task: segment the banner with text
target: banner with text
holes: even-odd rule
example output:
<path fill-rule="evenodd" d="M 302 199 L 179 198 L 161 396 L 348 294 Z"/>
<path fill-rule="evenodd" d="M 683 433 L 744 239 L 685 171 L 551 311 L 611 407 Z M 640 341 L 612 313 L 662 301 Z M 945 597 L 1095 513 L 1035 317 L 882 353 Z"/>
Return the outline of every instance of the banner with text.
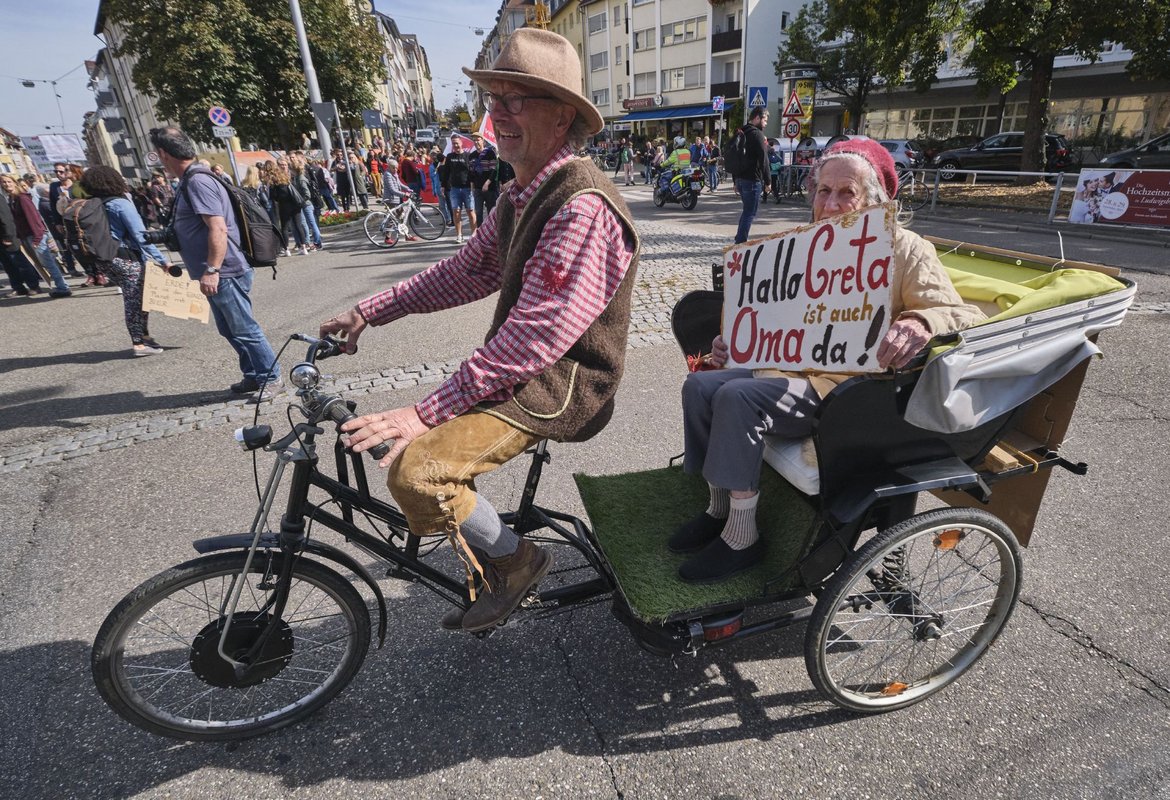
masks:
<path fill-rule="evenodd" d="M 1069 215 L 1069 223 L 1081 224 L 1145 225 L 1170 227 L 1170 170 L 1126 170 L 1097 168 L 1081 170 Z"/>
<path fill-rule="evenodd" d="M 724 252 L 725 290 L 721 331 L 730 348 L 729 367 L 759 368 L 840 373 L 880 372 L 875 353 L 890 325 L 891 279 L 896 207 L 890 203 L 821 221 L 783 234 L 728 247 Z"/>
<path fill-rule="evenodd" d="M 147 262 L 145 275 L 142 306 L 144 311 L 157 312 L 180 319 L 192 319 L 208 324 L 210 316 L 210 308 L 206 297 L 201 293 L 199 283 L 188 278 L 185 272 L 178 277 L 173 277 L 153 262 Z"/>

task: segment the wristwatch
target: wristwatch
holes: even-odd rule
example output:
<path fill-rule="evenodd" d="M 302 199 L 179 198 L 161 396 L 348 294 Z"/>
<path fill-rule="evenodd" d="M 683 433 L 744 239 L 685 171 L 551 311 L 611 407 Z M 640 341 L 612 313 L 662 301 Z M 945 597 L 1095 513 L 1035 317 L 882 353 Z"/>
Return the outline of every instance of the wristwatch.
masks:
<path fill-rule="evenodd" d="M 219 267 L 207 267 L 204 272 L 204 274 L 217 274 L 221 271 Z"/>

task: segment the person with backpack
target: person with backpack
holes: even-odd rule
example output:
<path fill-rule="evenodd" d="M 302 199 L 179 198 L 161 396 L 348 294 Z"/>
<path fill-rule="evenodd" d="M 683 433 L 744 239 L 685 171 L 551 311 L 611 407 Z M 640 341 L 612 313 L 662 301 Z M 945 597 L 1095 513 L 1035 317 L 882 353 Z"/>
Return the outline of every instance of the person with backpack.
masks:
<path fill-rule="evenodd" d="M 767 153 L 767 143 L 761 129 L 767 124 L 769 114 L 766 108 L 758 106 L 752 108 L 748 121 L 728 144 L 724 151 L 725 168 L 733 176 L 735 188 L 741 199 L 743 205 L 735 239 L 736 245 L 748 239 L 752 222 L 757 213 L 765 184 L 770 178 L 770 169 Z"/>
<path fill-rule="evenodd" d="M 51 298 L 69 297 L 72 293 L 57 263 L 51 237 L 35 203 L 21 180 L 10 175 L 0 175 L 0 190 L 4 195 L 13 216 L 18 241 L 35 254 L 47 275 L 54 285 L 54 289 L 48 293 Z"/>
<path fill-rule="evenodd" d="M 286 168 L 287 162 L 282 159 L 270 172 L 270 197 L 278 215 L 285 246 L 280 255 L 292 255 L 288 243 L 291 234 L 301 255 L 308 255 L 308 250 L 304 235 L 304 222 L 301 210 L 306 199 L 301 196 L 296 186 L 292 184 L 290 176 Z"/>
<path fill-rule="evenodd" d="M 243 379 L 229 387 L 236 394 L 254 393 L 253 403 L 271 399 L 283 388 L 279 365 L 268 341 L 253 315 L 251 292 L 254 274 L 243 248 L 237 213 L 229 189 L 207 170 L 195 166 L 195 146 L 181 128 L 172 125 L 150 130 L 150 140 L 167 171 L 180 180 L 174 212 L 174 230 L 188 275 L 199 282 L 201 291 L 207 298 L 218 330 L 237 353 Z M 249 214 L 248 224 L 255 222 Z"/>
<path fill-rule="evenodd" d="M 317 188 L 316 180 L 311 178 L 306 168 L 306 162 L 302 155 L 294 153 L 289 158 L 291 173 L 291 181 L 304 201 L 301 210 L 304 223 L 303 228 L 309 240 L 308 245 L 315 250 L 319 250 L 324 246 L 317 220 L 318 210 L 321 206 L 321 198 Z M 376 159 L 373 163 L 380 163 Z"/>
<path fill-rule="evenodd" d="M 135 206 L 126 196 L 125 180 L 119 172 L 111 167 L 98 165 L 88 168 L 79 181 L 89 198 L 72 201 L 63 216 L 67 241 L 76 258 L 84 264 L 91 258 L 97 271 L 105 275 L 122 290 L 125 323 L 132 342 L 132 355 L 139 358 L 165 352 L 148 332 L 148 314 L 142 307 L 146 264 L 150 259 L 165 269 L 169 267 L 169 261 L 156 246 L 145 241 L 145 225 Z M 81 248 L 83 237 L 88 244 Z"/>

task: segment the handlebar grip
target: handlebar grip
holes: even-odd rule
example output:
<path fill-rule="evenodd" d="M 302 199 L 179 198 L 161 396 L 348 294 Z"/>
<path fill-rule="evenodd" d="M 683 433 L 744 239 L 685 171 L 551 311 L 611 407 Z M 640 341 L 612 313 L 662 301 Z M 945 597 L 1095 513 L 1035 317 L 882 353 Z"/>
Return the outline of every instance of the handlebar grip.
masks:
<path fill-rule="evenodd" d="M 339 426 L 357 417 L 344 404 L 337 402 L 329 407 L 328 412 L 331 419 Z M 391 446 L 389 442 L 382 442 L 371 448 L 368 453 L 374 460 L 379 461 L 389 453 Z"/>

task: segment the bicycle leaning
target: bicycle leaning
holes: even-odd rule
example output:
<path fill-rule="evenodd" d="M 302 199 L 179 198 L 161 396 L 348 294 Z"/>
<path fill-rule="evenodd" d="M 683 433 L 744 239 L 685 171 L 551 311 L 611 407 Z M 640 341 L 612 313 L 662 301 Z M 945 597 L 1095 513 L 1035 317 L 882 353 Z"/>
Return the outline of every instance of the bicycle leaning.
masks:
<path fill-rule="evenodd" d="M 916 168 L 917 166 L 908 167 L 898 164 L 896 168 L 898 183 L 898 190 L 894 199 L 898 202 L 898 207 L 896 219 L 900 225 L 907 225 L 913 220 L 915 212 L 922 209 L 929 201 L 931 197 L 931 189 L 923 178 L 924 171 Z"/>
<path fill-rule="evenodd" d="M 364 221 L 364 231 L 370 242 L 379 247 L 388 248 L 395 246 L 402 237 L 403 228 L 413 235 L 425 240 L 432 241 L 442 236 L 448 226 L 438 204 L 421 203 L 412 195 L 407 195 L 401 204 L 392 207 L 385 199 L 380 201 L 387 210 L 369 212 Z"/>

